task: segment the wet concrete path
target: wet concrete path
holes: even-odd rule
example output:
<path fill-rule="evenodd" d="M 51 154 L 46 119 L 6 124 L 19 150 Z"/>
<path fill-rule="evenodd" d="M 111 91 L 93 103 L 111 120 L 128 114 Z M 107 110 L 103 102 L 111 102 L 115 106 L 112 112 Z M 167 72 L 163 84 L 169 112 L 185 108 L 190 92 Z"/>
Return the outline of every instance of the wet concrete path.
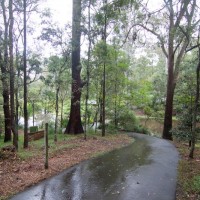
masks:
<path fill-rule="evenodd" d="M 175 200 L 176 182 L 178 154 L 174 146 L 170 142 L 157 138 L 139 134 L 129 134 L 137 140 L 132 144 L 119 150 L 115 150 L 110 153 L 104 155 L 81 163 L 63 172 L 58 175 L 44 181 L 35 186 L 33 186 L 23 192 L 16 195 L 10 199 L 15 200 Z"/>

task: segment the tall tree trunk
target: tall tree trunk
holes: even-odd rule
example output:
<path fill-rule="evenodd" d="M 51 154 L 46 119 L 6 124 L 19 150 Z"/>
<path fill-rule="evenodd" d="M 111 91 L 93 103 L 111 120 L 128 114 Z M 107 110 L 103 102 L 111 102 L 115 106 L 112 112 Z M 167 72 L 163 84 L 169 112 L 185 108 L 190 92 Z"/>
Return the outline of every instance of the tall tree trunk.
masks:
<path fill-rule="evenodd" d="M 10 100 L 9 95 L 9 91 L 6 89 L 4 89 L 6 88 L 5 84 L 4 83 L 3 93 L 3 102 L 4 118 L 4 130 L 5 128 L 4 132 L 5 130 L 4 142 L 8 142 L 12 140 L 11 129 L 11 123 L 10 108 L 9 104 Z"/>
<path fill-rule="evenodd" d="M 58 126 L 58 118 L 59 106 L 58 108 L 59 96 L 58 98 L 59 94 L 59 87 L 57 87 L 56 90 L 56 104 L 55 108 L 56 114 L 55 123 L 54 138 L 54 142 L 57 142 L 57 138 Z"/>
<path fill-rule="evenodd" d="M 9 24 L 7 20 L 5 4 L 5 0 L 1 1 L 1 6 L 3 10 L 3 17 L 5 30 L 4 31 L 4 41 L 3 50 L 4 54 L 2 58 L 2 55 L 0 51 L 0 61 L 2 77 L 1 80 L 2 80 L 3 94 L 3 105 L 4 115 L 4 119 L 5 133 L 4 142 L 7 142 L 12 140 L 11 129 L 11 125 L 10 106 L 10 96 L 9 77 L 8 54 L 8 32 L 8 28 Z"/>
<path fill-rule="evenodd" d="M 26 22 L 27 24 L 26 17 L 26 0 L 23 1 L 24 5 L 24 45 L 23 60 L 24 70 L 23 68 L 24 74 L 24 148 L 28 148 L 28 119 L 27 102 L 27 60 L 26 55 L 27 47 L 27 43 L 26 26 L 27 28 Z"/>
<path fill-rule="evenodd" d="M 88 104 L 89 94 L 89 90 L 90 74 L 90 67 L 91 51 L 91 0 L 89 0 L 88 11 L 88 37 L 89 43 L 88 48 L 88 52 L 87 69 L 87 75 L 86 92 L 85 109 L 85 131 L 84 138 L 86 141 L 87 134 L 86 136 L 87 130 L 87 121 L 89 121 L 88 112 Z"/>
<path fill-rule="evenodd" d="M 16 61 L 17 77 L 17 86 L 15 90 L 15 106 L 16 104 L 15 113 L 15 121 L 17 134 L 18 136 L 18 131 L 19 115 L 19 94 L 18 96 L 19 90 L 19 83 L 20 73 L 19 62 L 19 58 L 18 47 L 16 47 Z"/>
<path fill-rule="evenodd" d="M 163 133 L 162 137 L 165 139 L 172 140 L 172 135 L 170 131 L 171 131 L 172 127 L 172 123 L 173 105 L 173 101 L 175 85 L 174 80 L 174 55 L 170 55 L 172 56 L 168 58 L 168 73 L 167 90 L 167 95 L 166 100 L 165 111 L 164 124 Z"/>
<path fill-rule="evenodd" d="M 115 80 L 115 94 L 114 107 L 114 121 L 115 127 L 117 130 L 118 125 L 117 114 L 117 80 Z"/>
<path fill-rule="evenodd" d="M 103 37 L 105 48 L 105 55 L 103 65 L 103 85 L 102 90 L 103 88 L 102 95 L 102 136 L 105 136 L 105 115 L 106 115 L 105 111 L 105 107 L 106 101 L 105 103 L 106 93 L 106 68 L 107 52 L 107 0 L 105 0 L 104 3 L 104 30 Z"/>
<path fill-rule="evenodd" d="M 10 100 L 9 95 L 10 94 L 9 89 L 8 77 L 8 73 L 6 69 L 5 68 L 3 59 L 1 53 L 0 54 L 0 64 L 2 76 L 1 81 L 2 79 L 3 93 L 3 103 L 4 119 L 4 132 L 5 130 L 4 142 L 7 142 L 12 140 L 11 131 L 10 114 L 10 108 L 9 104 Z"/>
<path fill-rule="evenodd" d="M 117 111 L 118 111 L 117 106 L 117 101 L 118 93 L 117 86 L 118 82 L 117 78 L 118 74 L 116 73 L 115 74 L 114 92 L 115 94 L 114 103 L 114 122 L 116 130 L 118 126 Z M 115 55 L 114 53 L 115 57 L 115 62 L 116 60 L 115 65 L 116 69 L 118 64 L 117 61 L 117 56 L 118 58 L 116 48 L 117 48 L 115 44 L 115 40 L 114 39 Z"/>
<path fill-rule="evenodd" d="M 70 115 L 67 127 L 66 128 L 65 133 L 72 134 L 77 134 L 84 133 L 81 120 L 80 104 L 81 98 L 81 92 L 83 85 L 80 75 L 81 71 L 80 54 L 80 49 L 81 29 L 80 25 L 81 21 L 81 0 L 73 0 L 73 19 L 72 24 L 73 22 L 72 29 L 72 85 L 71 104 Z"/>
<path fill-rule="evenodd" d="M 15 87 L 14 86 L 15 80 L 14 67 L 13 50 L 13 26 L 14 22 L 13 13 L 13 1 L 11 0 L 9 0 L 9 23 L 10 21 L 9 28 L 9 47 L 10 65 L 10 94 L 11 112 L 11 127 L 13 134 L 13 144 L 17 150 L 18 148 L 18 137 L 16 129 L 15 120 L 15 104 L 14 95 L 15 95 L 14 91 Z"/>

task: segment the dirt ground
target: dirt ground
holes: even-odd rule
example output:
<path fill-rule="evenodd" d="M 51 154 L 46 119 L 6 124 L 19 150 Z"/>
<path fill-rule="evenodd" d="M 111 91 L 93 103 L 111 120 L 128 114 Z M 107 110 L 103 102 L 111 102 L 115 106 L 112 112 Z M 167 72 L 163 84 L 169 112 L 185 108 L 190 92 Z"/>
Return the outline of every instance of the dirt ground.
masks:
<path fill-rule="evenodd" d="M 11 195 L 23 190 L 27 187 L 35 184 L 38 182 L 58 173 L 65 169 L 70 167 L 82 161 L 98 155 L 116 148 L 119 148 L 126 145 L 131 143 L 133 141 L 127 135 L 123 134 L 118 134 L 120 135 L 101 137 L 89 137 L 86 141 L 80 136 L 73 139 L 69 141 L 61 141 L 67 143 L 68 143 L 72 146 L 58 152 L 49 158 L 49 169 L 45 170 L 44 167 L 44 155 L 38 156 L 27 160 L 23 160 L 18 157 L 16 153 L 6 152 L 6 158 L 0 160 L 0 199 L 5 199 Z"/>

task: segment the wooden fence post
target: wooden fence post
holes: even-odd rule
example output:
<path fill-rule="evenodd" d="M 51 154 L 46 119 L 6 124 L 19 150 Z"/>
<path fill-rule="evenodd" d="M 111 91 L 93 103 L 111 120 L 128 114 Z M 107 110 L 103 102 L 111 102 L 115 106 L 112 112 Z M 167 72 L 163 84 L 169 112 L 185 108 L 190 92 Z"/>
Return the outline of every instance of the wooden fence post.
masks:
<path fill-rule="evenodd" d="M 48 123 L 45 123 L 45 138 L 44 136 L 45 140 L 45 169 L 48 169 Z"/>

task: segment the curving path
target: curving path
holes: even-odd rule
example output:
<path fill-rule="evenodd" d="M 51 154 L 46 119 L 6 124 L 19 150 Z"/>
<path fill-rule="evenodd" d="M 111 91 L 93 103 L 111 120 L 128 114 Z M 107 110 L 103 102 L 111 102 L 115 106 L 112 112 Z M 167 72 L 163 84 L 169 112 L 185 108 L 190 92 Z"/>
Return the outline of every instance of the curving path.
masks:
<path fill-rule="evenodd" d="M 134 133 L 130 133 L 129 135 L 137 140 L 132 144 L 119 150 L 115 150 L 102 156 L 81 163 L 59 174 L 36 185 L 31 187 L 23 192 L 18 194 L 11 198 L 11 200 L 175 200 L 178 153 L 173 145 L 168 141 L 153 137 Z"/>

